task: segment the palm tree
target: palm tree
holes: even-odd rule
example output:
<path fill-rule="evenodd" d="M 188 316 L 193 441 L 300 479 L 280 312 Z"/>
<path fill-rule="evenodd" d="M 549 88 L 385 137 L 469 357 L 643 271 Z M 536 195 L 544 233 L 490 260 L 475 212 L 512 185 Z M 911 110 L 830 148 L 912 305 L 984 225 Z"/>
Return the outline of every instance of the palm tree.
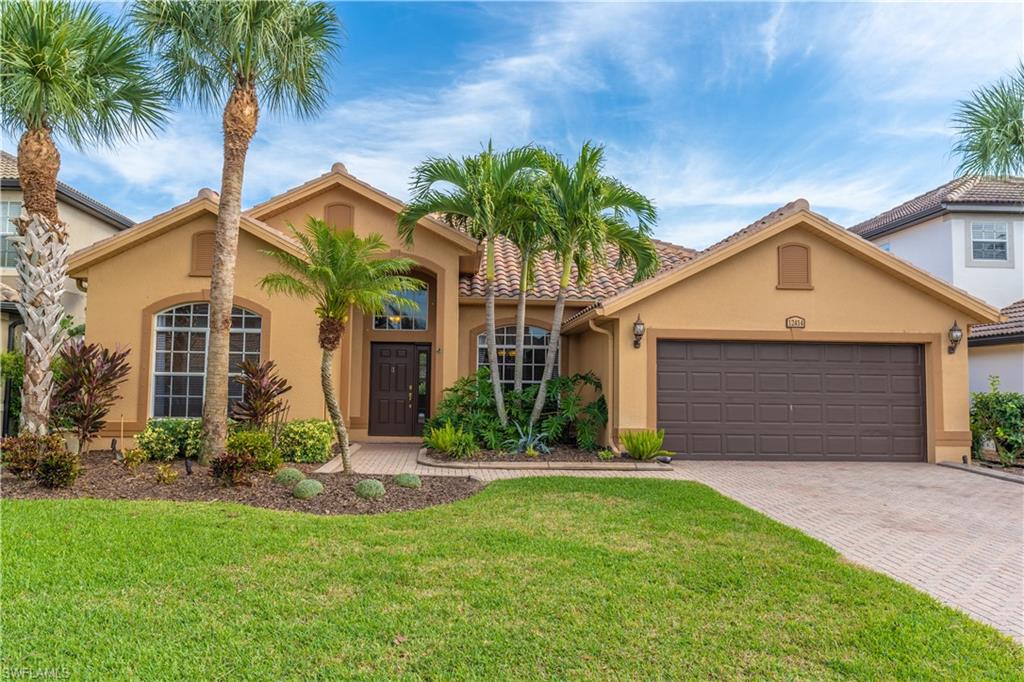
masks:
<path fill-rule="evenodd" d="M 606 263 L 608 245 L 618 249 L 617 267 L 635 264 L 634 282 L 650 277 L 658 268 L 658 255 L 649 237 L 657 217 L 656 209 L 648 198 L 615 179 L 602 174 L 604 149 L 587 141 L 583 146 L 576 162 L 570 169 L 559 156 L 545 154 L 546 188 L 546 203 L 553 215 L 550 221 L 554 253 L 560 264 L 559 288 L 553 313 L 550 338 L 543 374 L 530 419 L 531 426 L 539 419 L 546 400 L 547 381 L 551 378 L 558 349 L 567 290 L 575 267 L 577 284 L 588 282 L 594 264 Z M 629 216 L 635 217 L 636 226 L 629 225 Z"/>
<path fill-rule="evenodd" d="M 523 389 L 523 360 L 525 340 L 527 294 L 535 282 L 535 270 L 538 259 L 551 247 L 548 228 L 538 210 L 538 203 L 533 202 L 524 207 L 524 214 L 521 219 L 512 224 L 507 232 L 507 237 L 516 247 L 520 255 L 520 274 L 517 306 L 513 388 L 517 393 Z"/>
<path fill-rule="evenodd" d="M 289 111 L 301 116 L 311 116 L 324 107 L 330 61 L 338 47 L 341 25 L 329 3 L 310 0 L 138 0 L 130 12 L 141 36 L 159 58 L 161 77 L 172 97 L 211 109 L 223 107 L 223 166 L 210 291 L 210 327 L 203 415 L 204 442 L 201 460 L 223 449 L 227 428 L 229 343 L 244 169 L 247 152 L 257 128 L 261 99 L 273 111 Z"/>
<path fill-rule="evenodd" d="M 527 146 L 496 153 L 489 142 L 487 147 L 478 155 L 457 160 L 452 157 L 427 159 L 413 170 L 412 198 L 408 206 L 398 215 L 398 230 L 408 245 L 412 243 L 414 229 L 419 220 L 431 214 L 443 214 L 452 222 L 464 224 L 473 237 L 485 243 L 485 281 L 485 318 L 489 366 L 499 420 L 504 427 L 508 422 L 501 385 L 495 335 L 495 242 L 500 235 L 505 234 L 520 217 L 531 185 L 530 178 L 540 161 L 536 148 Z"/>
<path fill-rule="evenodd" d="M 18 253 L 19 292 L 6 288 L 4 297 L 15 301 L 26 326 L 26 349 L 22 415 L 22 429 L 37 434 L 47 433 L 53 378 L 50 367 L 63 338 L 60 322 L 64 315 L 61 299 L 67 275 L 68 235 L 58 213 L 56 189 L 61 157 L 54 138 L 78 148 L 130 140 L 162 127 L 168 110 L 160 89 L 150 77 L 144 50 L 121 23 L 106 19 L 95 7 L 58 0 L 4 2 L 0 48 L 0 114 L 5 132 L 19 137 L 17 167 L 24 208 L 23 216 L 16 221 L 19 236 L 14 239 Z"/>
<path fill-rule="evenodd" d="M 991 85 L 976 90 L 969 101 L 961 101 L 953 120 L 959 134 L 953 150 L 961 157 L 958 175 L 993 175 L 1005 177 L 1024 173 L 1024 62 L 1019 62 L 1016 73 Z"/>
<path fill-rule="evenodd" d="M 381 257 L 390 249 L 379 233 L 360 238 L 351 231 L 337 231 L 323 220 L 310 217 L 303 232 L 289 226 L 304 251 L 304 257 L 281 251 L 266 251 L 285 271 L 266 275 L 259 283 L 270 294 L 280 293 L 315 302 L 319 325 L 319 343 L 322 350 L 321 385 L 340 449 L 345 473 L 351 473 L 348 436 L 336 397 L 332 376 L 333 354 L 338 347 L 353 309 L 369 314 L 380 314 L 388 305 L 403 309 L 415 309 L 418 304 L 400 294 L 422 288 L 423 281 L 405 275 L 415 265 L 411 259 Z"/>

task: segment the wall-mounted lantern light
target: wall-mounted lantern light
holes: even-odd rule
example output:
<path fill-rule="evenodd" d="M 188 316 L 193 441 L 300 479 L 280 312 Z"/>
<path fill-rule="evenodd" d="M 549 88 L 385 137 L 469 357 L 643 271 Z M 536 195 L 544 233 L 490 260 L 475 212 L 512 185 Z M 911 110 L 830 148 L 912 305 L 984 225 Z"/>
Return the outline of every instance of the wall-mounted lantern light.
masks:
<path fill-rule="evenodd" d="M 633 325 L 634 344 L 634 348 L 640 348 L 642 339 L 644 335 L 646 327 L 639 315 Z"/>
<path fill-rule="evenodd" d="M 963 337 L 963 331 L 959 328 L 958 324 L 955 320 L 953 325 L 949 330 L 948 334 L 949 340 L 948 353 L 952 354 L 955 353 L 957 347 Z"/>

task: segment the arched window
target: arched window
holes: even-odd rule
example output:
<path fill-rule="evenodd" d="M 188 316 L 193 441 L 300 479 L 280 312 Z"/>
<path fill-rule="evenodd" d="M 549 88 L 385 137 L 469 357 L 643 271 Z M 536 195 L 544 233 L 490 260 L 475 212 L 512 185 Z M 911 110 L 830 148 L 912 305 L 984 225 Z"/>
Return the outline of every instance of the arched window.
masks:
<path fill-rule="evenodd" d="M 527 325 L 525 331 L 523 353 L 523 385 L 539 384 L 543 375 L 550 335 L 547 329 Z M 516 328 L 514 325 L 496 328 L 496 340 L 500 378 L 504 386 L 511 387 L 514 382 Z M 477 346 L 477 367 L 488 367 L 487 336 L 485 332 L 478 335 Z M 557 355 L 552 376 L 558 376 Z"/>
<path fill-rule="evenodd" d="M 209 321 L 209 303 L 183 304 L 157 314 L 155 323 L 152 404 L 153 417 L 201 417 L 205 384 Z M 262 319 L 258 314 L 235 305 L 232 311 L 232 319 L 229 347 L 229 401 L 230 405 L 242 398 L 242 387 L 234 378 L 240 374 L 239 365 L 244 360 L 260 361 Z"/>
<path fill-rule="evenodd" d="M 400 309 L 396 306 L 386 305 L 383 313 L 373 317 L 373 330 L 414 330 L 418 331 L 427 330 L 428 326 L 429 294 L 428 284 L 424 283 L 424 288 L 413 291 L 400 292 L 400 295 L 414 302 L 417 306 L 416 310 Z"/>

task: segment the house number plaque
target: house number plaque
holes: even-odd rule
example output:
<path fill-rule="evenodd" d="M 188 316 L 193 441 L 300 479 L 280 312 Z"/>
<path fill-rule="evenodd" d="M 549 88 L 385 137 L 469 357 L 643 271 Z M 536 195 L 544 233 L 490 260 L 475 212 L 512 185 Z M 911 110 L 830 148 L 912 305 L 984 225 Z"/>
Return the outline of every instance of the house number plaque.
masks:
<path fill-rule="evenodd" d="M 803 317 L 797 316 L 791 316 L 786 318 L 785 325 L 787 329 L 802 329 L 806 327 L 806 321 Z"/>

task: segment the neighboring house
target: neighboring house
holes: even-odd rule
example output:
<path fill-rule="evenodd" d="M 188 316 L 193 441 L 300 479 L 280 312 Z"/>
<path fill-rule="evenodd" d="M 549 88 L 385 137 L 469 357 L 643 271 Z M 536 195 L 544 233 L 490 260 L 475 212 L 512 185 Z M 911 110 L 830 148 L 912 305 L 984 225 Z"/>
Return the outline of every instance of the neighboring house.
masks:
<path fill-rule="evenodd" d="M 623 430 L 665 428 L 667 448 L 690 458 L 958 461 L 969 450 L 967 345 L 947 351 L 950 327 L 1000 321 L 997 309 L 876 248 L 812 211 L 799 199 L 701 253 L 660 242 L 661 270 L 653 279 L 631 286 L 631 273 L 598 266 L 590 285 L 570 291 L 559 366 L 562 373 L 593 371 L 602 381 L 611 419 L 605 437 L 614 444 Z M 262 292 L 257 281 L 277 266 L 263 251 L 274 248 L 301 254 L 286 228 L 313 215 L 360 234 L 380 232 L 397 253 L 411 258 L 427 287 L 419 311 L 352 317 L 336 359 L 337 391 L 354 440 L 416 440 L 446 386 L 476 370 L 481 360 L 484 307 L 479 244 L 462 232 L 429 217 L 419 222 L 413 247 L 402 247 L 395 224 L 403 203 L 352 176 L 338 163 L 330 172 L 242 212 L 230 360 L 272 359 L 294 388 L 289 394 L 291 418 L 324 417 L 315 317 L 311 304 Z M 87 283 L 89 338 L 108 346 L 130 347 L 132 371 L 104 434 L 136 433 L 154 416 L 200 416 L 204 383 L 212 241 L 218 206 L 217 194 L 205 189 L 194 199 L 74 254 L 70 274 Z M 538 379 L 557 286 L 552 262 L 542 261 L 529 307 L 528 379 Z M 501 243 L 497 318 L 503 362 L 509 366 L 518 277 L 515 251 Z"/>
<path fill-rule="evenodd" d="M 1024 296 L 1024 178 L 965 177 L 954 180 L 850 228 L 855 233 L 875 243 L 883 249 L 998 307 L 1019 305 Z M 970 332 L 971 391 L 988 390 L 990 375 L 1000 376 L 1003 388 L 1024 386 L 1024 345 L 1010 333 L 1007 340 L 1000 334 L 979 329 Z"/>
<path fill-rule="evenodd" d="M 990 376 L 998 376 L 1000 380 L 1000 389 L 1024 393 L 1024 298 L 1002 309 L 1005 322 L 999 323 L 977 325 L 971 329 L 969 341 L 970 387 L 971 392 L 982 392 L 990 390 Z"/>
<path fill-rule="evenodd" d="M 127 229 L 133 225 L 133 221 L 81 192 L 59 181 L 57 187 L 58 215 L 66 223 L 72 252 Z M 22 208 L 22 194 L 17 171 L 17 158 L 0 150 L 0 281 L 16 289 L 20 286 L 14 267 L 18 258 L 14 246 L 8 239 L 16 234 L 16 228 L 11 219 L 20 216 Z M 13 303 L 4 301 L 0 305 L 0 350 L 12 350 L 20 345 L 22 321 Z M 69 277 L 61 303 L 77 324 L 85 321 L 85 293 Z M 4 391 L 4 432 L 8 433 L 7 387 Z"/>

